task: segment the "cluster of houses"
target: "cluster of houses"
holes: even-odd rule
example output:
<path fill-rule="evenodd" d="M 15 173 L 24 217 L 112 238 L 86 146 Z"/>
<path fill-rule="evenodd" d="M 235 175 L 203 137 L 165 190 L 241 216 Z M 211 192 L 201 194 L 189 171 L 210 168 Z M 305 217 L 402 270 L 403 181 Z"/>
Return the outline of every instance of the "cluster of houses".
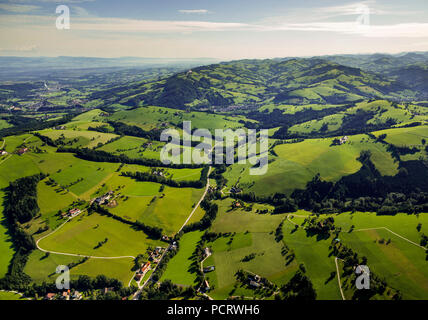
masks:
<path fill-rule="evenodd" d="M 81 210 L 77 208 L 72 208 L 74 209 L 69 210 L 68 214 L 70 218 L 71 217 L 72 218 L 80 214 L 81 212 Z"/>
<path fill-rule="evenodd" d="M 149 260 L 153 262 L 154 263 L 159 263 L 160 259 L 161 256 L 164 250 L 164 248 L 157 246 L 154 251 L 151 252 L 149 256 Z"/>
<path fill-rule="evenodd" d="M 160 177 L 164 176 L 164 173 L 163 172 L 159 170 L 160 171 L 153 171 L 152 173 L 153 175 L 162 176 Z"/>
<path fill-rule="evenodd" d="M 343 136 L 345 137 L 341 137 L 339 140 L 339 144 L 341 145 L 347 142 L 349 138 L 347 137 L 349 136 Z"/>
<path fill-rule="evenodd" d="M 113 191 L 110 190 L 110 191 L 103 195 L 99 197 L 98 197 L 94 200 L 97 204 L 102 205 L 106 203 L 110 199 L 113 194 Z"/>
<path fill-rule="evenodd" d="M 254 288 L 259 288 L 261 285 L 260 280 L 261 282 L 261 277 L 258 275 L 248 275 L 249 285 Z"/>
<path fill-rule="evenodd" d="M 45 296 L 45 300 L 80 300 L 82 299 L 82 295 L 79 291 L 75 290 L 72 293 L 70 289 L 59 294 L 55 293 L 47 293 Z"/>
<path fill-rule="evenodd" d="M 141 269 L 136 272 L 135 279 L 136 281 L 140 281 L 144 276 L 146 273 L 146 272 L 150 270 L 151 263 L 149 260 L 148 262 L 144 264 L 141 268 Z"/>

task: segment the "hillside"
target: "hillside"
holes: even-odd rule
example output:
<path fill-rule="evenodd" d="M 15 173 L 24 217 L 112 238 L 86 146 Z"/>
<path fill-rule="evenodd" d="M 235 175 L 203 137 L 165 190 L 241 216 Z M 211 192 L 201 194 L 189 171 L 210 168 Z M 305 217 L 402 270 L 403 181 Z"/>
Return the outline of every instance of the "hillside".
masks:
<path fill-rule="evenodd" d="M 307 104 L 311 103 L 326 104 L 349 103 L 364 99 L 381 98 L 400 99 L 405 98 L 409 88 L 393 80 L 354 68 L 341 65 L 321 59 L 291 59 L 282 61 L 274 60 L 244 60 L 199 67 L 171 76 L 161 80 L 138 86 L 118 87 L 113 91 L 95 92 L 92 96 L 114 102 L 126 104 L 133 106 L 154 105 L 182 109 L 188 108 L 205 109 L 213 109 L 236 105 L 243 105 L 249 107 L 269 102 L 287 104 Z M 112 92 L 120 94 L 112 96 Z M 416 91 L 411 94 L 417 95 Z"/>

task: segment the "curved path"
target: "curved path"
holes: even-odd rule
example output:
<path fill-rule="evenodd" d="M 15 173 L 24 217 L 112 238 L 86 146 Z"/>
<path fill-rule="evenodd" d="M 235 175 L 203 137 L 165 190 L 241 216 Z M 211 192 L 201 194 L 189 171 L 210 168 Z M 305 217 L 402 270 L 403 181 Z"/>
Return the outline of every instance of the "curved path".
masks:
<path fill-rule="evenodd" d="M 39 242 L 44 239 L 51 235 L 57 231 L 61 228 L 68 222 L 73 218 L 68 218 L 66 221 L 57 228 L 50 233 L 40 238 L 36 241 L 36 248 L 43 252 L 61 255 L 92 258 L 97 259 L 113 259 L 130 258 L 135 259 L 135 257 L 133 256 L 117 256 L 113 257 L 93 256 L 89 255 L 77 254 L 61 252 L 53 251 L 44 249 L 40 247 Z"/>
<path fill-rule="evenodd" d="M 338 263 L 338 259 L 340 258 L 335 257 L 336 272 L 338 281 L 338 284 L 342 298 L 342 300 L 346 300 L 343 292 L 341 284 L 340 273 Z"/>
<path fill-rule="evenodd" d="M 382 229 L 386 230 L 391 233 L 400 238 L 412 244 L 425 250 L 428 250 L 428 248 L 422 246 L 400 235 L 394 232 L 388 228 L 386 227 L 379 227 L 375 228 L 371 228 L 361 229 L 354 230 L 354 232 L 363 231 L 377 230 Z"/>

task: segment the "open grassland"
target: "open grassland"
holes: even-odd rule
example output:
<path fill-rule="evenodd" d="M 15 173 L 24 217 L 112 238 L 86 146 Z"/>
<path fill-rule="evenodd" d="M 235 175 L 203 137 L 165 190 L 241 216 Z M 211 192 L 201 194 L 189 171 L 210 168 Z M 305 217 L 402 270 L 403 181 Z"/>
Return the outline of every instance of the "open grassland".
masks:
<path fill-rule="evenodd" d="M 333 215 L 336 225 L 342 227 L 341 240 L 353 249 L 361 256 L 366 256 L 368 260 L 368 267 L 379 276 L 386 278 L 388 285 L 401 291 L 404 299 L 421 299 L 426 298 L 428 291 L 428 270 L 425 250 L 390 232 L 394 232 L 418 245 L 421 238 L 421 233 L 427 233 L 428 227 L 428 215 L 424 214 L 414 215 L 398 214 L 394 216 L 380 216 L 373 213 L 357 212 L 353 214 L 347 213 Z M 421 223 L 421 231 L 417 231 L 417 225 Z"/>
<path fill-rule="evenodd" d="M 386 135 L 385 141 L 396 146 L 407 146 L 411 147 L 414 146 L 419 147 L 423 146 L 422 139 L 428 140 L 428 126 L 418 126 L 416 127 L 396 128 L 383 130 L 374 132 L 374 136 L 379 136 L 383 134 L 387 134 Z"/>
<path fill-rule="evenodd" d="M 244 127 L 238 120 L 245 120 L 243 116 L 232 117 L 221 115 L 211 114 L 200 112 L 189 112 L 161 107 L 144 107 L 131 110 L 118 111 L 108 118 L 115 121 L 120 121 L 132 125 L 140 126 L 145 129 L 151 129 L 155 127 L 162 127 L 162 125 L 171 125 L 181 127 L 183 121 L 191 121 L 192 128 L 204 128 L 210 130 Z"/>
<path fill-rule="evenodd" d="M 110 257 L 125 256 L 136 256 L 145 252 L 149 246 L 161 245 L 160 242 L 149 239 L 144 232 L 135 230 L 131 227 L 114 219 L 94 213 L 90 215 L 83 213 L 68 222 L 63 226 L 50 235 L 39 242 L 40 247 L 46 250 L 92 256 Z M 100 242 L 104 242 L 107 238 L 107 242 L 99 246 Z"/>
<path fill-rule="evenodd" d="M 0 291 L 0 300 L 19 300 L 25 300 L 26 298 L 17 293 L 5 291 Z"/>
<path fill-rule="evenodd" d="M 212 226 L 211 231 L 219 233 L 232 233 L 228 236 L 222 237 L 207 245 L 212 248 L 213 255 L 204 262 L 204 266 L 215 265 L 215 271 L 206 274 L 210 282 L 215 288 L 209 295 L 216 299 L 224 299 L 231 295 L 238 295 L 254 296 L 254 291 L 238 287 L 234 289 L 236 281 L 235 274 L 240 268 L 260 275 L 278 284 L 283 284 L 287 282 L 298 268 L 295 261 L 287 265 L 284 257 L 281 253 L 282 243 L 275 241 L 274 231 L 286 216 L 255 213 L 259 210 L 270 206 L 255 205 L 251 211 L 240 209 L 229 210 L 233 200 L 227 199 L 221 201 L 215 201 L 219 206 L 219 211 L 217 217 Z M 243 258 L 254 253 L 256 257 L 244 263 Z"/>
<path fill-rule="evenodd" d="M 136 137 L 124 136 L 118 140 L 111 142 L 98 149 L 100 150 L 115 154 L 123 154 L 131 158 L 140 158 L 159 159 L 160 152 L 165 143 L 157 141 L 149 141 L 153 144 L 149 145 L 145 145 L 149 140 L 142 138 Z"/>
<path fill-rule="evenodd" d="M 241 269 L 257 274 L 270 280 L 275 282 L 284 284 L 284 280 L 291 277 L 296 268 L 295 262 L 287 265 L 285 259 L 281 254 L 282 244 L 275 241 L 274 235 L 266 232 L 256 232 L 245 234 L 237 234 L 228 239 L 220 238 L 215 241 L 212 245 L 212 259 L 204 262 L 204 267 L 214 265 L 216 269 L 206 275 L 214 289 L 210 294 L 215 298 L 226 298 L 230 295 L 235 295 L 238 293 L 233 291 L 233 287 L 236 282 L 235 272 Z M 252 259 L 246 262 L 244 258 L 253 254 L 256 256 Z M 231 241 L 231 245 L 227 245 L 224 241 Z M 215 276 L 211 276 L 214 272 Z"/>
<path fill-rule="evenodd" d="M 32 136 L 29 134 L 22 134 L 24 135 L 15 136 L 11 136 L 4 138 L 5 144 L 5 145 L 4 149 L 8 152 L 10 153 L 15 151 L 17 148 L 19 146 L 24 143 L 26 139 L 27 139 Z"/>
<path fill-rule="evenodd" d="M 92 195 L 92 197 L 100 195 L 110 190 L 116 191 L 116 205 L 108 209 L 113 213 L 132 221 L 139 221 L 152 226 L 161 227 L 166 234 L 173 235 L 178 231 L 191 212 L 194 205 L 198 202 L 205 189 L 185 188 L 175 188 L 167 186 L 161 191 L 161 184 L 150 182 L 140 182 L 130 178 L 121 176 L 117 173 L 113 173 L 110 178 L 105 180 L 103 184 Z M 199 217 L 203 214 L 200 211 Z"/>
<path fill-rule="evenodd" d="M 83 262 L 83 258 L 77 257 L 54 254 L 47 254 L 39 250 L 35 250 L 31 254 L 23 271 L 30 276 L 35 283 L 54 282 L 57 276 L 56 269 L 58 265 L 68 265 L 77 264 L 70 269 L 70 279 L 76 279 L 81 275 L 87 275 L 94 278 L 98 275 L 104 275 L 110 278 L 115 278 L 121 281 L 126 287 L 133 274 L 132 269 L 134 265 L 132 258 L 114 259 L 107 260 L 105 259 L 89 259 Z"/>
<path fill-rule="evenodd" d="M 100 144 L 104 144 L 114 138 L 118 137 L 117 135 L 109 133 L 104 133 L 93 131 L 69 130 L 64 130 L 47 129 L 38 132 L 42 135 L 46 136 L 54 140 L 60 139 L 68 147 L 83 147 L 92 148 L 96 147 Z"/>
<path fill-rule="evenodd" d="M 294 224 L 289 221 L 285 221 L 283 227 L 284 237 L 283 242 L 296 253 L 296 259 L 298 264 L 303 263 L 306 269 L 306 273 L 311 280 L 317 293 L 317 299 L 321 299 L 334 300 L 341 299 L 340 293 L 336 277 L 331 277 L 332 272 L 336 271 L 334 257 L 330 255 L 329 247 L 331 242 L 331 238 L 327 239 L 321 239 L 314 235 L 310 235 L 301 227 L 296 230 Z M 291 221 L 298 224 L 302 223 L 304 218 L 294 217 Z"/>
<path fill-rule="evenodd" d="M 172 281 L 173 283 L 181 285 L 191 286 L 195 285 L 196 276 L 195 269 L 194 271 L 195 266 L 192 266 L 193 259 L 192 255 L 195 250 L 198 240 L 199 242 L 203 233 L 204 232 L 198 231 L 185 233 L 181 238 L 179 242 L 179 250 L 177 254 L 169 261 L 168 266 L 162 276 L 161 281 L 168 279 Z M 197 264 L 196 268 L 200 267 Z"/>
<path fill-rule="evenodd" d="M 10 260 L 11 260 L 15 252 L 12 246 L 12 242 L 7 229 L 4 223 L 4 217 L 3 213 L 4 207 L 3 208 L 4 192 L 0 189 L 0 253 L 1 251 L 0 258 L 0 279 L 7 273 Z"/>
<path fill-rule="evenodd" d="M 318 173 L 327 181 L 337 181 L 342 177 L 357 172 L 362 164 L 357 160 L 362 150 L 369 150 L 373 153 L 371 159 L 382 175 L 395 175 L 398 171 L 398 165 L 387 150 L 385 145 L 377 143 L 366 135 L 350 136 L 348 142 L 339 146 L 331 146 L 333 138 L 323 139 L 308 139 L 298 143 L 281 144 L 274 147 L 274 151 L 277 156 L 270 154 L 268 158 L 270 162 L 266 174 L 250 175 L 251 164 L 234 164 L 228 167 L 224 175 L 227 180 L 229 188 L 237 183 L 246 192 L 253 192 L 259 195 L 268 195 L 276 192 L 289 193 L 296 189 L 303 189 L 310 180 Z"/>

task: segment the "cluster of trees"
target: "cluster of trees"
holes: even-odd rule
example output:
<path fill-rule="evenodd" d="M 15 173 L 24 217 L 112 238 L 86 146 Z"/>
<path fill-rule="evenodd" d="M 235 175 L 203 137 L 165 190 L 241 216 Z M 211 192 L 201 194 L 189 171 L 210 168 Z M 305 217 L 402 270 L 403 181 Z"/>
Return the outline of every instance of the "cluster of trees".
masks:
<path fill-rule="evenodd" d="M 110 212 L 110 211 L 94 202 L 90 208 L 88 210 L 89 213 L 96 212 L 102 215 L 105 215 L 126 224 L 131 225 L 138 230 L 141 230 L 149 236 L 150 238 L 155 239 L 160 239 L 162 236 L 162 232 L 163 232 L 162 228 L 157 227 L 153 226 L 149 226 L 139 221 L 130 221 L 120 216 L 114 214 Z"/>
<path fill-rule="evenodd" d="M 201 172 L 200 180 L 194 181 L 176 181 L 170 178 L 167 178 L 163 176 L 153 174 L 149 172 L 122 172 L 121 175 L 123 176 L 132 178 L 138 181 L 146 181 L 159 183 L 165 185 L 178 188 L 188 188 L 186 187 L 195 188 L 203 188 L 206 184 L 209 167 L 204 167 Z"/>
<path fill-rule="evenodd" d="M 329 217 L 324 219 L 319 219 L 315 217 L 311 217 L 313 218 L 306 218 L 304 222 L 304 225 L 306 225 L 306 229 L 308 232 L 317 234 L 322 235 L 329 236 L 331 232 L 335 230 L 334 219 L 333 217 Z"/>
<path fill-rule="evenodd" d="M 151 300 L 170 300 L 174 298 L 182 297 L 185 299 L 189 299 L 195 296 L 197 291 L 192 287 L 183 288 L 174 284 L 169 280 L 165 280 L 159 284 L 159 287 L 155 284 L 146 288 L 143 290 L 140 298 L 146 300 L 146 299 Z"/>
<path fill-rule="evenodd" d="M 61 147 L 57 149 L 57 152 L 74 153 L 78 158 L 89 161 L 100 162 L 108 162 L 117 163 L 134 164 L 152 167 L 157 167 L 182 168 L 199 168 L 203 165 L 189 164 L 163 164 L 160 160 L 154 159 L 148 159 L 142 158 L 134 159 L 122 154 L 120 155 L 116 155 L 100 150 L 95 150 L 87 148 L 69 148 Z"/>
<path fill-rule="evenodd" d="M 299 269 L 286 285 L 281 286 L 279 293 L 275 295 L 275 300 L 298 301 L 312 301 L 316 299 L 317 295 L 312 283 L 309 278 L 306 274 L 306 270 L 304 266 L 300 264 Z"/>
<path fill-rule="evenodd" d="M 358 159 L 362 164 L 360 170 L 354 174 L 343 177 L 335 183 L 323 181 L 318 174 L 309 182 L 304 190 L 296 190 L 292 193 L 291 197 L 299 207 L 321 213 L 330 213 L 340 211 L 374 211 L 380 214 L 394 214 L 400 212 L 411 213 L 424 212 L 428 211 L 428 171 L 424 162 L 416 160 L 400 162 L 398 175 L 392 176 L 382 176 L 370 160 L 371 152 L 363 151 Z"/>
<path fill-rule="evenodd" d="M 122 136 L 125 135 L 144 138 L 151 140 L 153 140 L 160 141 L 160 137 L 162 130 L 158 129 L 153 129 L 149 131 L 144 130 L 141 128 L 136 126 L 130 125 L 128 125 L 122 122 L 109 121 L 108 123 L 113 127 L 115 133 Z"/>
<path fill-rule="evenodd" d="M 218 211 L 218 205 L 205 198 L 200 204 L 201 208 L 205 211 L 205 213 L 203 217 L 200 221 L 196 222 L 186 225 L 183 229 L 184 232 L 188 232 L 198 230 L 204 230 L 210 227 L 215 219 L 217 215 Z"/>
<path fill-rule="evenodd" d="M 57 147 L 56 141 L 55 143 L 50 137 L 44 136 L 37 132 L 33 132 L 33 135 L 37 137 L 43 142 L 48 145 L 53 147 Z"/>
<path fill-rule="evenodd" d="M 5 213 L 8 219 L 12 222 L 26 223 L 38 214 L 40 210 L 37 203 L 37 186 L 38 182 L 47 176 L 43 174 L 38 174 L 32 176 L 21 178 L 10 183 L 6 190 L 6 198 Z"/>
<path fill-rule="evenodd" d="M 8 122 L 15 126 L 7 128 L 0 129 L 0 139 L 6 136 L 22 134 L 28 132 L 41 130 L 57 126 L 62 125 L 68 122 L 80 113 L 73 112 L 65 115 L 60 119 L 48 121 L 44 120 L 39 120 L 34 118 L 19 116 L 13 116 L 8 118 Z"/>
<path fill-rule="evenodd" d="M 12 239 L 16 252 L 9 266 L 8 272 L 4 278 L 0 280 L 0 287 L 10 290 L 15 289 L 19 290 L 26 287 L 32 279 L 27 275 L 23 271 L 29 255 L 36 247 L 33 237 L 22 228 L 21 224 L 27 222 L 37 215 L 40 210 L 37 203 L 37 183 L 46 177 L 42 174 L 37 175 L 21 178 L 10 183 L 6 189 L 5 208 L 4 212 L 6 217 L 5 221 Z"/>
<path fill-rule="evenodd" d="M 126 296 L 131 294 L 129 288 L 124 288 L 122 282 L 116 279 L 109 278 L 104 275 L 99 275 L 94 278 L 84 275 L 80 275 L 76 280 L 70 279 L 70 288 L 80 291 L 85 292 L 107 288 L 112 288 L 118 294 L 122 296 Z M 53 292 L 58 292 L 58 290 L 55 283 L 48 283 L 44 282 L 40 284 L 33 283 L 25 288 L 24 292 L 26 296 L 44 296 L 48 293 Z"/>

